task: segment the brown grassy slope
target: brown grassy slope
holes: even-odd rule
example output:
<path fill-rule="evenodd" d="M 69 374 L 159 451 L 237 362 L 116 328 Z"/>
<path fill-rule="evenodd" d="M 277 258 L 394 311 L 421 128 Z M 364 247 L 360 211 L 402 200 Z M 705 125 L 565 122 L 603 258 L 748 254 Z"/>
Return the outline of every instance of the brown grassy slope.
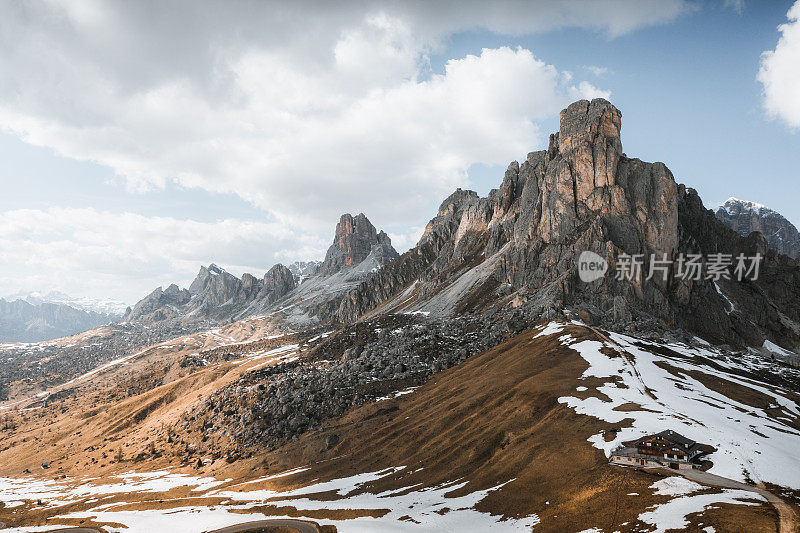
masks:
<path fill-rule="evenodd" d="M 591 417 L 579 415 L 556 400 L 561 396 L 575 394 L 576 381 L 588 365 L 575 352 L 558 344 L 557 335 L 533 340 L 530 331 L 435 377 L 411 395 L 362 407 L 322 430 L 265 457 L 271 471 L 335 457 L 292 479 L 296 483 L 319 477 L 337 477 L 406 464 L 406 470 L 368 490 L 383 490 L 421 483 L 427 486 L 462 478 L 470 482 L 460 493 L 492 487 L 510 479 L 515 480 L 494 492 L 478 505 L 478 510 L 511 517 L 538 514 L 543 521 L 536 531 L 577 531 L 594 526 L 610 531 L 628 521 L 628 528 L 648 506 L 668 500 L 648 488 L 661 475 L 610 466 L 603 454 L 586 442 L 589 436 L 611 429 L 609 425 Z M 775 515 L 768 506 L 749 507 L 731 506 L 724 520 L 747 520 L 749 531 L 775 531 Z M 335 432 L 342 441 L 330 451 L 323 451 L 325 436 Z M 575 338 L 595 338 L 587 328 L 572 327 L 568 330 Z M 722 515 L 704 520 L 705 525 L 723 525 Z M 716 531 L 732 531 L 722 526 Z"/>
<path fill-rule="evenodd" d="M 75 382 L 63 384 L 73 376 L 58 374 L 49 374 L 41 378 L 23 379 L 8 384 L 10 401 L 0 402 L 0 406 L 25 406 L 35 400 L 35 396 L 42 392 L 70 394 L 83 385 L 95 389 L 116 384 L 127 374 L 138 373 L 134 378 L 142 382 L 149 378 L 161 381 L 171 381 L 186 373 L 172 369 L 165 377 L 163 366 L 193 353 L 214 361 L 218 351 L 234 353 L 282 344 L 290 338 L 269 339 L 271 335 L 282 333 L 282 329 L 270 317 L 258 316 L 247 318 L 215 329 L 181 336 L 139 349 L 123 351 L 109 356 L 114 359 L 132 356 L 122 365 L 114 365 L 104 370 L 92 374 L 89 379 L 77 377 Z M 110 342 L 109 338 L 121 334 L 104 327 L 41 344 L 78 347 L 99 343 Z M 63 385 L 51 385 L 56 382 Z M 46 356 L 43 361 L 53 356 Z M 231 343 L 242 343 L 235 346 Z M 145 374 L 150 371 L 151 377 Z"/>
<path fill-rule="evenodd" d="M 98 378 L 75 386 L 72 394 L 47 403 L 34 401 L 35 409 L 25 410 L 25 404 L 3 413 L 0 424 L 12 423 L 12 428 L 0 431 L 0 476 L 20 477 L 26 469 L 45 477 L 61 476 L 106 476 L 118 471 L 150 469 L 178 465 L 186 456 L 186 447 L 180 435 L 169 449 L 165 449 L 168 428 L 196 403 L 232 382 L 252 367 L 268 363 L 270 359 L 256 359 L 242 363 L 224 362 L 181 375 L 176 373 L 182 352 L 172 353 L 162 352 L 162 362 L 138 361 L 134 364 L 114 368 Z M 156 460 L 135 461 L 134 457 L 154 451 L 165 452 Z M 152 378 L 152 365 L 159 367 L 162 376 L 166 373 L 177 374 L 170 380 Z M 127 396 L 123 391 L 137 388 L 144 391 Z M 46 471 L 40 467 L 44 461 L 51 465 Z"/>

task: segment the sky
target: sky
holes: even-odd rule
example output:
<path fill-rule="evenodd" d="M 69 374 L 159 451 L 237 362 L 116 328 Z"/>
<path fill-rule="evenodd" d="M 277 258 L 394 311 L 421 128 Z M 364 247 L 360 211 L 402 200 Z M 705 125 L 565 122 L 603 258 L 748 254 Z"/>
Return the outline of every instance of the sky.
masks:
<path fill-rule="evenodd" d="M 0 4 L 0 294 L 57 290 L 79 297 L 110 298 L 133 304 L 158 285 L 188 285 L 203 264 L 215 263 L 238 275 L 246 271 L 259 277 L 275 263 L 323 258 L 340 214 L 364 212 L 378 228 L 387 231 L 400 252 L 412 247 L 443 199 L 459 186 L 484 194 L 500 185 L 506 165 L 546 146 L 549 133 L 557 131 L 559 111 L 578 98 L 606 97 L 622 111 L 622 143 L 627 156 L 666 163 L 678 182 L 697 189 L 707 206 L 718 205 L 731 196 L 766 204 L 800 226 L 800 2 L 641 0 L 538 2 L 269 2 L 30 0 Z"/>

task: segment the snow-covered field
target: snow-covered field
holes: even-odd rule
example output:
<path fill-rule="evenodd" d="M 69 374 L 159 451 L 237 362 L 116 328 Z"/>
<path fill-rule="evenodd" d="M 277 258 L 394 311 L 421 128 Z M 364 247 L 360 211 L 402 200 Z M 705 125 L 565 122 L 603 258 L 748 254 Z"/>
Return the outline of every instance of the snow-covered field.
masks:
<path fill-rule="evenodd" d="M 639 515 L 638 519 L 645 523 L 655 527 L 654 533 L 661 533 L 670 530 L 680 530 L 690 525 L 686 518 L 690 514 L 701 512 L 710 507 L 725 503 L 741 505 L 758 505 L 758 501 L 766 501 L 763 497 L 748 491 L 736 489 L 725 489 L 721 493 L 707 494 L 692 494 L 706 488 L 698 484 L 681 477 L 676 476 L 663 479 L 655 483 L 650 487 L 656 489 L 656 495 L 678 496 L 665 503 L 658 505 Z"/>
<path fill-rule="evenodd" d="M 265 518 L 298 518 L 285 516 L 267 516 L 257 512 L 242 514 L 252 507 L 267 504 L 296 507 L 299 512 L 319 510 L 375 510 L 378 517 L 367 516 L 346 520 L 316 520 L 323 524 L 335 524 L 340 532 L 375 533 L 409 530 L 424 532 L 461 531 L 482 532 L 486 531 L 511 532 L 527 531 L 539 521 L 535 515 L 521 520 L 506 520 L 473 510 L 474 505 L 502 485 L 459 497 L 450 497 L 446 494 L 467 485 L 462 480 L 427 488 L 408 487 L 376 494 L 359 491 L 363 486 L 400 471 L 406 467 L 398 467 L 376 472 L 365 473 L 282 492 L 266 488 L 246 488 L 266 484 L 271 479 L 293 475 L 305 470 L 297 469 L 244 484 L 218 488 L 222 481 L 161 472 L 122 475 L 118 481 L 96 484 L 89 481 L 37 481 L 0 479 L 0 500 L 18 506 L 22 500 L 41 500 L 49 508 L 87 500 L 90 509 L 79 512 L 68 512 L 58 517 L 80 519 L 92 517 L 93 521 L 123 524 L 125 528 L 106 527 L 110 532 L 145 533 L 162 531 L 194 533 Z M 167 509 L 131 510 L 126 502 L 109 503 L 104 500 L 113 495 L 143 493 L 161 493 L 177 487 L 192 487 L 192 497 L 223 498 L 224 505 L 197 505 Z M 334 490 L 341 498 L 335 501 L 314 499 L 312 494 Z M 46 531 L 47 527 L 7 528 L 8 533 Z M 59 524 L 57 517 L 52 523 Z"/>
<path fill-rule="evenodd" d="M 576 342 L 569 334 L 559 337 L 561 343 L 578 352 L 590 365 L 581 378 L 588 389 L 577 397 L 563 397 L 558 400 L 581 413 L 621 425 L 615 439 L 607 442 L 602 435 L 595 435 L 589 440 L 608 456 L 615 447 L 645 435 L 670 429 L 698 442 L 714 446 L 718 450 L 706 457 L 714 463 L 710 473 L 740 481 L 768 482 L 800 490 L 800 432 L 796 428 L 800 422 L 800 409 L 793 399 L 793 393 L 777 386 L 735 373 L 761 370 L 797 372 L 784 367 L 772 369 L 762 357 L 748 352 L 727 356 L 708 346 L 691 346 L 680 344 L 656 344 L 620 334 L 609 333 L 612 343 L 587 340 Z M 540 334 L 558 335 L 563 330 L 556 324 L 549 324 Z M 594 388 L 590 378 L 600 378 L 604 384 Z M 714 390 L 700 381 L 715 383 Z M 742 393 L 753 394 L 754 398 L 742 397 Z M 732 391 L 729 397 L 718 390 Z M 614 410 L 625 404 L 625 410 Z"/>

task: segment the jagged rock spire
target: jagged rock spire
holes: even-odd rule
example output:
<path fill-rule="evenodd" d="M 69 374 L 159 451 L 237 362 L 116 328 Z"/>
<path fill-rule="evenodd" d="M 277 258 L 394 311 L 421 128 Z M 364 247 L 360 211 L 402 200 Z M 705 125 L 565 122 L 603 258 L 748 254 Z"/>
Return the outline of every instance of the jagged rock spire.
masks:
<path fill-rule="evenodd" d="M 337 224 L 333 243 L 327 251 L 325 260 L 318 271 L 324 275 L 329 275 L 339 271 L 346 267 L 355 266 L 366 259 L 376 246 L 382 248 L 381 252 L 388 252 L 390 258 L 396 257 L 397 253 L 391 245 L 391 240 L 387 234 L 382 231 L 378 232 L 374 226 L 362 212 L 354 217 L 350 214 L 343 214 Z"/>
<path fill-rule="evenodd" d="M 572 163 L 572 172 L 582 177 L 576 192 L 579 200 L 585 202 L 596 187 L 611 186 L 615 185 L 619 160 L 622 155 L 622 144 L 620 139 L 621 121 L 621 112 L 608 101 L 599 98 L 591 101 L 582 100 L 574 103 L 560 112 L 560 130 L 558 134 L 558 151 Z"/>
<path fill-rule="evenodd" d="M 265 300 L 270 303 L 279 299 L 288 293 L 296 287 L 296 281 L 294 275 L 289 268 L 284 265 L 279 263 L 270 268 L 265 275 L 263 281 L 263 291 Z"/>

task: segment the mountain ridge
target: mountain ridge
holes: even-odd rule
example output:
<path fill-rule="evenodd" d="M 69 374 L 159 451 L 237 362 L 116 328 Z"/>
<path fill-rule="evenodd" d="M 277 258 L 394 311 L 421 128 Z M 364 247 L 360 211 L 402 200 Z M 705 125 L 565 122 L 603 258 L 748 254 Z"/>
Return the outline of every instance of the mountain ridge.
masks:
<path fill-rule="evenodd" d="M 548 148 L 511 163 L 500 185 L 485 197 L 459 188 L 443 201 L 415 247 L 399 256 L 362 214 L 341 216 L 324 263 L 272 267 L 262 279 L 248 274 L 238 278 L 215 264 L 203 266 L 188 289 L 159 287 L 129 312 L 133 319 L 95 333 L 36 346 L 1 346 L 0 376 L 7 376 L 7 432 L 0 435 L 0 467 L 9 479 L 9 492 L 25 506 L 25 524 L 19 524 L 16 509 L 0 509 L 0 518 L 15 525 L 51 524 L 84 511 L 92 521 L 84 525 L 124 523 L 135 529 L 139 515 L 127 509 L 148 511 L 148 517 L 185 524 L 186 517 L 258 512 L 258 516 L 291 513 L 294 516 L 328 521 L 327 526 L 404 529 L 411 523 L 440 530 L 738 529 L 745 522 L 753 531 L 775 531 L 775 500 L 791 513 L 800 489 L 797 391 L 800 378 L 800 263 L 770 249 L 761 232 L 742 237 L 715 218 L 694 190 L 678 184 L 665 164 L 630 158 L 621 150 L 621 113 L 606 99 L 571 103 L 562 113 L 559 131 L 551 135 Z M 620 468 L 608 458 L 634 439 L 671 430 L 704 445 L 697 467 L 736 484 L 737 490 L 704 487 L 679 476 L 681 472 Z M 614 275 L 626 255 L 645 257 L 643 272 L 655 264 L 650 256 L 678 262 L 683 254 L 762 254 L 760 278 L 682 278 L 671 265 L 663 277 L 633 276 L 631 279 Z M 593 281 L 581 281 L 578 260 L 587 250 L 606 262 L 607 272 Z M 46 496 L 25 487 L 41 468 L 56 476 Z M 126 490 L 113 477 L 142 476 Z M 162 485 L 161 478 L 199 486 L 194 489 Z M 89 476 L 99 480 L 87 496 L 82 487 Z M 104 498 L 106 492 L 117 492 L 112 508 Z"/>
<path fill-rule="evenodd" d="M 755 231 L 760 232 L 765 238 L 769 246 L 779 253 L 795 259 L 800 258 L 800 233 L 792 223 L 778 212 L 758 203 L 731 197 L 715 211 L 716 218 L 745 238 Z"/>
<path fill-rule="evenodd" d="M 715 219 L 712 211 L 705 209 L 695 190 L 678 184 L 664 163 L 648 163 L 624 155 L 620 139 L 621 114 L 608 100 L 577 101 L 561 112 L 561 130 L 550 137 L 549 149 L 530 153 L 523 163 L 511 162 L 500 187 L 482 199 L 473 191 L 458 190 L 443 202 L 436 217 L 430 221 L 418 245 L 339 300 L 322 319 L 347 323 L 377 308 L 451 313 L 465 310 L 458 302 L 505 307 L 508 314 L 524 315 L 526 321 L 557 316 L 565 308 L 581 310 L 588 319 L 615 327 L 685 328 L 713 342 L 761 346 L 766 338 L 795 349 L 800 343 L 800 270 L 797 263 L 772 252 L 758 236 L 742 237 Z M 577 254 L 588 249 L 606 259 L 612 274 L 623 253 L 677 259 L 680 254 L 701 253 L 762 254 L 762 279 L 753 283 L 737 283 L 726 279 L 715 285 L 708 280 L 677 280 L 672 272 L 666 282 L 657 278 L 632 282 L 608 276 L 587 285 L 577 280 Z M 747 311 L 729 309 L 724 290 L 733 293 Z M 456 302 L 435 302 L 439 294 L 459 298 Z M 443 290 L 460 281 L 466 291 Z"/>
<path fill-rule="evenodd" d="M 444 200 L 415 247 L 399 257 L 385 232 L 378 232 L 364 215 L 342 214 L 324 261 L 301 284 L 289 282 L 289 268 L 261 294 L 266 283 L 247 274 L 240 280 L 218 268 L 212 272 L 204 266 L 186 294 L 173 289 L 170 297 L 156 292 L 147 298 L 161 303 L 154 320 L 202 318 L 222 322 L 278 311 L 276 318 L 295 328 L 321 323 L 346 324 L 375 312 L 398 310 L 448 316 L 465 312 L 498 312 L 525 321 L 558 316 L 569 308 L 591 322 L 624 329 L 686 329 L 712 342 L 761 347 L 766 340 L 793 350 L 800 346 L 800 311 L 794 303 L 800 294 L 800 276 L 797 263 L 770 250 L 762 236 L 743 237 L 724 225 L 705 207 L 694 189 L 678 184 L 666 165 L 628 157 L 622 150 L 622 113 L 605 99 L 575 101 L 561 112 L 559 130 L 550 136 L 548 149 L 529 153 L 523 162 L 511 162 L 499 187 L 482 198 L 473 191 L 459 189 Z M 747 283 L 729 279 L 677 278 L 674 264 L 684 255 L 721 253 L 763 257 L 762 279 Z M 577 276 L 577 256 L 587 250 L 606 260 L 610 273 L 593 283 L 582 283 Z M 642 276 L 628 281 L 613 275 L 625 256 L 642 255 Z M 672 263 L 665 278 L 646 276 L 658 257 Z M 137 319 L 136 311 L 125 320 Z"/>
<path fill-rule="evenodd" d="M 333 241 L 323 262 L 297 262 L 287 267 L 280 263 L 273 265 L 260 280 L 247 272 L 239 278 L 213 263 L 202 267 L 188 289 L 182 289 L 173 283 L 165 291 L 160 287 L 135 304 L 124 317 L 123 321 L 149 323 L 168 321 L 211 321 L 217 323 L 224 323 L 271 311 L 275 305 L 304 284 L 301 300 L 309 299 L 311 285 L 318 290 L 314 294 L 335 292 L 372 273 L 398 257 L 387 234 L 375 228 L 364 214 L 355 215 L 343 214 L 337 224 Z"/>
<path fill-rule="evenodd" d="M 120 316 L 82 310 L 68 304 L 43 302 L 37 304 L 33 304 L 21 299 L 10 301 L 0 298 L 0 342 L 19 342 L 26 343 L 46 341 L 76 334 L 118 320 Z"/>

